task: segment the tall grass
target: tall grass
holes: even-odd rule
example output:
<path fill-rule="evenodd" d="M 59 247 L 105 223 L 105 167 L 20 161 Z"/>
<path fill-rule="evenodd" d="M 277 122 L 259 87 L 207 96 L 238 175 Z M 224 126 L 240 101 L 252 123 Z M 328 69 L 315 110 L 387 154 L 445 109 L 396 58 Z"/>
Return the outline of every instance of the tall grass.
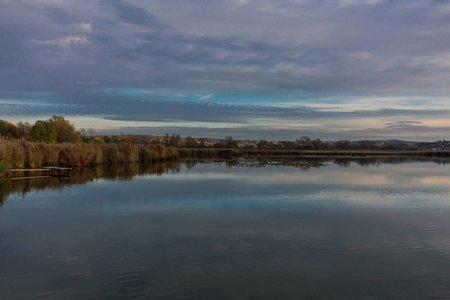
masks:
<path fill-rule="evenodd" d="M 33 168 L 45 166 L 82 166 L 102 164 L 141 162 L 153 162 L 175 160 L 178 156 L 178 152 L 174 149 L 165 147 L 161 145 L 153 145 L 122 143 L 101 144 L 79 143 L 72 143 L 50 144 L 21 140 L 17 141 L 0 140 L 0 168 Z"/>

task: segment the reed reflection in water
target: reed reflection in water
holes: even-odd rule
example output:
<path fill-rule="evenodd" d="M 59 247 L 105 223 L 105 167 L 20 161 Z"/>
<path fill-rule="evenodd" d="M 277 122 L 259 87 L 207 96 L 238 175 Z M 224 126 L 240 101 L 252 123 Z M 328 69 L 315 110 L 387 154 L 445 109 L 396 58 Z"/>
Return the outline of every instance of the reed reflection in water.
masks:
<path fill-rule="evenodd" d="M 319 158 L 310 160 L 246 160 L 223 162 L 191 162 L 142 166 L 136 165 L 117 165 L 92 169 L 74 169 L 70 179 L 52 178 L 35 180 L 1 181 L 6 204 L 0 208 L 0 288 L 2 299 L 339 299 L 446 299 L 450 298 L 450 184 L 450 171 L 446 160 L 382 159 L 339 160 Z"/>
<path fill-rule="evenodd" d="M 0 181 L 0 207 L 10 194 L 16 194 L 24 197 L 29 191 L 37 191 L 47 189 L 63 189 L 66 187 L 76 185 L 84 185 L 101 179 L 114 181 L 115 180 L 124 181 L 131 180 L 137 176 L 150 175 L 155 175 L 159 176 L 169 172 L 179 172 L 181 164 L 176 162 L 170 161 L 170 162 L 150 164 L 120 164 L 104 165 L 82 168 L 73 168 L 70 172 L 70 177 L 51 177 L 30 179 L 14 180 L 10 180 L 6 178 Z M 188 161 L 184 164 L 188 167 L 193 163 Z"/>
<path fill-rule="evenodd" d="M 102 179 L 107 180 L 131 180 L 137 176 L 150 175 L 155 175 L 160 176 L 166 173 L 178 173 L 183 165 L 186 169 L 190 169 L 199 163 L 213 163 L 215 160 L 185 160 L 178 162 L 171 161 L 162 163 L 144 164 L 131 163 L 123 164 L 101 165 L 92 167 L 78 168 L 73 168 L 69 177 L 64 177 L 42 178 L 26 180 L 16 180 L 0 179 L 0 206 L 2 206 L 10 194 L 15 194 L 24 197 L 29 191 L 37 191 L 47 189 L 62 189 L 69 186 L 76 185 L 82 185 Z M 224 162 L 227 167 L 261 167 L 270 166 L 299 168 L 303 170 L 307 170 L 311 168 L 318 168 L 330 165 L 336 165 L 342 167 L 349 167 L 352 162 L 360 166 L 366 166 L 386 164 L 397 164 L 412 161 L 432 162 L 445 165 L 449 160 L 445 158 L 425 158 L 415 159 L 402 157 L 366 158 L 325 158 L 321 157 L 315 158 L 308 157 L 303 159 L 293 158 L 276 159 L 258 158 L 252 158 L 226 161 Z"/>

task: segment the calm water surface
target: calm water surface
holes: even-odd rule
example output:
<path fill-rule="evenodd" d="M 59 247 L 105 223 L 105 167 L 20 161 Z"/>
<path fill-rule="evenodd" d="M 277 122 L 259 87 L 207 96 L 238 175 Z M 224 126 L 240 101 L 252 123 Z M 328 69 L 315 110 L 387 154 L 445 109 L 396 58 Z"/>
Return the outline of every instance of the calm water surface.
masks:
<path fill-rule="evenodd" d="M 73 171 L 72 178 L 2 181 L 0 187 L 0 299 L 450 299 L 450 165 L 446 161 L 394 159 L 380 162 L 375 160 L 317 160 L 309 168 L 306 162 L 284 166 L 274 163 L 264 165 L 257 163 L 231 165 L 221 162 L 142 166 L 133 165 Z"/>

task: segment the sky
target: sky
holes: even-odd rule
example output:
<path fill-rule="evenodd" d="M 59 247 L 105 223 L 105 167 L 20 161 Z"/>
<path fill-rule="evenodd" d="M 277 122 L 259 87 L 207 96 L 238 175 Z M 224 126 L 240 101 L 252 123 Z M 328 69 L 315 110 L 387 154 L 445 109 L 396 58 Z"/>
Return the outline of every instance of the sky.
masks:
<path fill-rule="evenodd" d="M 0 118 L 12 122 L 48 119 L 53 115 L 62 115 L 79 129 L 93 127 L 100 134 L 139 134 L 160 135 L 177 132 L 182 136 L 246 139 L 291 140 L 304 136 L 326 140 L 351 139 L 398 139 L 418 141 L 432 141 L 450 138 L 450 1 L 427 0 L 420 1 L 356 0 L 107 0 L 0 0 Z"/>

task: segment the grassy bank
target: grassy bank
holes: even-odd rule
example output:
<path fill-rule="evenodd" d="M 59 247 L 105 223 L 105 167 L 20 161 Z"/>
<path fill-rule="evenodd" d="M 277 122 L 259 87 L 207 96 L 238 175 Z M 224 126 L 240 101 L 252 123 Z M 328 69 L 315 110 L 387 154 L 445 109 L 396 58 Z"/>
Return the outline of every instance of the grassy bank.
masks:
<path fill-rule="evenodd" d="M 178 152 L 174 149 L 158 145 L 135 144 L 129 143 L 96 144 L 88 143 L 69 143 L 51 144 L 36 142 L 31 142 L 23 140 L 16 141 L 0 140 L 0 169 L 21 168 L 33 168 L 45 166 L 81 166 L 116 163 L 147 162 L 154 162 L 174 160 L 178 157 Z"/>

